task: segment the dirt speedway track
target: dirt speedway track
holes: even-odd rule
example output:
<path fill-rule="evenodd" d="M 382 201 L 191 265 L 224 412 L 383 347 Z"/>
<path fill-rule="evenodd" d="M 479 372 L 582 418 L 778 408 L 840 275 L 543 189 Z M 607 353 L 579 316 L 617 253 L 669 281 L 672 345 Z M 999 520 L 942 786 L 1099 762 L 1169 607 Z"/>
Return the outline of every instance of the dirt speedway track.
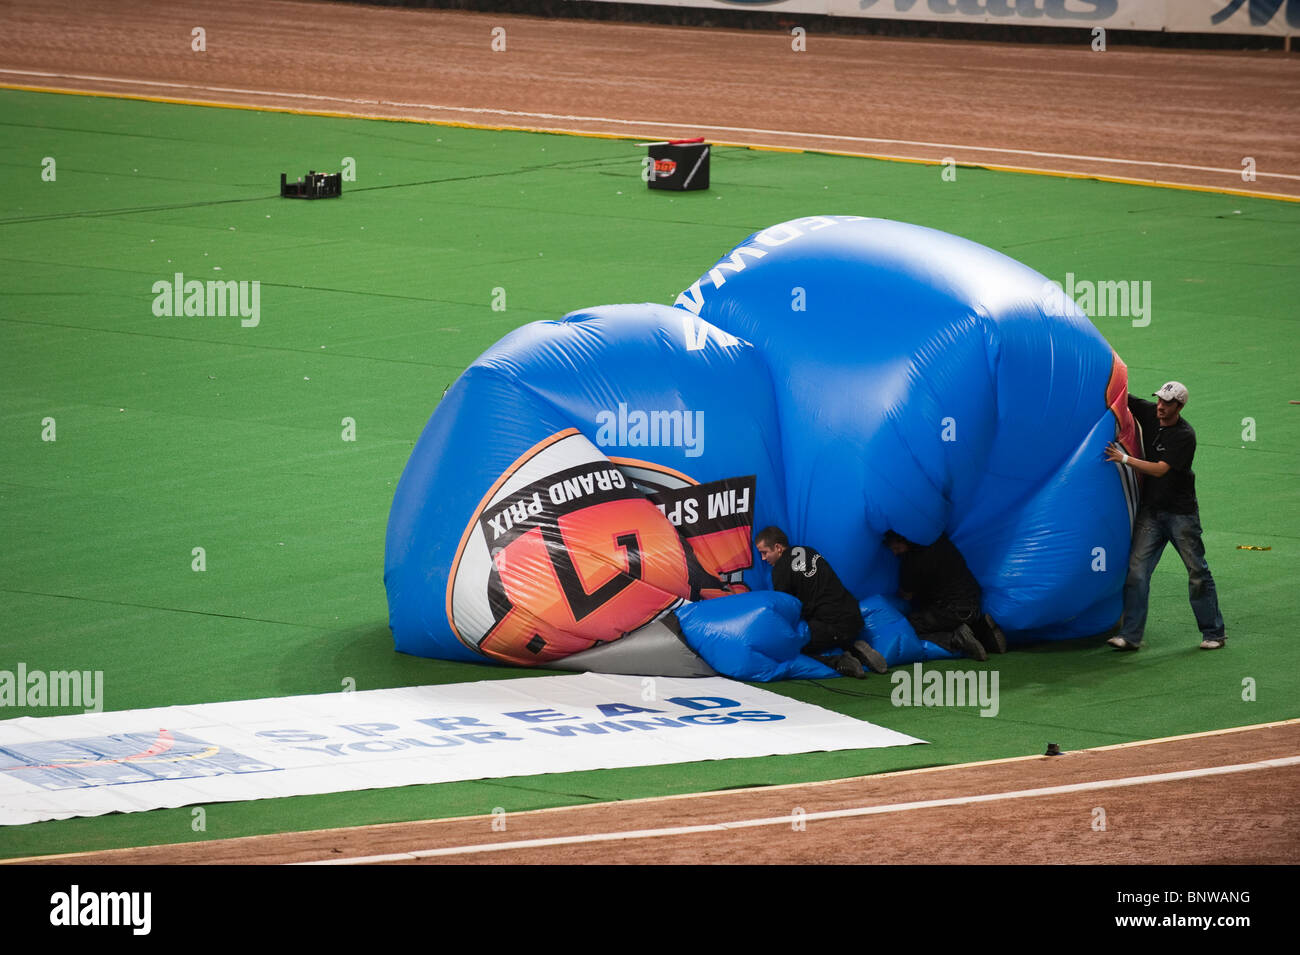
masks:
<path fill-rule="evenodd" d="M 810 36 L 805 54 L 791 51 L 790 36 L 382 8 L 234 0 L 221 5 L 63 0 L 26 4 L 0 0 L 0 84 L 261 107 L 647 137 L 705 135 L 715 141 L 1023 168 L 1299 198 L 1300 56 L 1058 47 Z M 479 863 L 1300 863 L 1300 720 L 1282 724 L 1083 752 L 828 782 L 521 813 L 496 820 L 487 816 L 79 854 L 43 860 L 76 863 L 474 862 Z M 507 28 L 507 52 L 491 52 L 492 27 Z M 191 30 L 205 28 L 207 52 L 190 51 Z M 1256 162 L 1256 181 L 1242 181 L 1243 158 Z"/>
<path fill-rule="evenodd" d="M 0 6 L 0 84 L 122 93 L 140 96 L 515 127 L 575 130 L 654 138 L 703 134 L 716 141 L 1036 169 L 1300 197 L 1300 101 L 1300 55 L 1090 48 L 1086 36 L 1076 47 L 821 36 L 812 27 L 803 53 L 793 51 L 791 35 L 293 2 L 167 3 L 54 0 L 31 5 L 5 0 Z M 506 51 L 492 52 L 493 27 L 505 29 Z M 191 50 L 194 27 L 204 28 L 206 51 Z M 1254 159 L 1256 181 L 1242 181 L 1243 160 Z"/>
<path fill-rule="evenodd" d="M 1292 797 L 1300 785 L 1300 720 L 1280 724 L 1064 754 L 881 775 L 812 784 L 729 791 L 512 814 L 284 834 L 53 857 L 43 861 L 74 864 L 264 864 L 285 863 L 696 864 L 703 863 L 906 864 L 1293 864 L 1300 860 L 1300 810 Z"/>

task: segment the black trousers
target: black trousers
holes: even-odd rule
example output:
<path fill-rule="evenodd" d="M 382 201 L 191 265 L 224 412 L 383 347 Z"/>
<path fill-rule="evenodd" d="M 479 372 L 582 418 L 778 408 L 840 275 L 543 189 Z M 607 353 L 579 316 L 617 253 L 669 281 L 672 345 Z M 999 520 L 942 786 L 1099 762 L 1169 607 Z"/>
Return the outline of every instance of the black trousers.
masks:
<path fill-rule="evenodd" d="M 932 642 L 949 651 L 958 652 L 954 645 L 953 634 L 963 624 L 971 624 L 980 618 L 980 608 L 978 604 L 958 604 L 952 605 L 933 604 L 914 609 L 907 617 L 919 638 Z"/>
<path fill-rule="evenodd" d="M 827 654 L 835 649 L 846 650 L 860 635 L 865 625 L 860 616 L 856 622 L 845 620 L 828 621 L 820 619 L 812 619 L 808 621 L 810 637 L 809 642 L 803 647 L 802 652 L 807 655 L 816 656 Z"/>

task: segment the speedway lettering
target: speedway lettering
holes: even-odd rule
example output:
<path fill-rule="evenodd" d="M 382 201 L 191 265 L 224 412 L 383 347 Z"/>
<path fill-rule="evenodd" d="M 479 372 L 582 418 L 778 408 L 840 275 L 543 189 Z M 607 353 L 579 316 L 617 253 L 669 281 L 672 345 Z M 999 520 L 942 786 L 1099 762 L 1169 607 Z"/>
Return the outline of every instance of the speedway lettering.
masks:
<path fill-rule="evenodd" d="M 566 739 L 614 734 L 779 721 L 787 719 L 783 714 L 749 707 L 737 700 L 718 696 L 684 696 L 667 698 L 661 702 L 674 708 L 650 707 L 639 703 L 611 702 L 596 704 L 580 716 L 548 707 L 499 713 L 500 723 L 473 716 L 447 715 L 412 720 L 416 727 L 388 721 L 337 725 L 338 731 L 366 738 L 359 740 L 344 735 L 341 742 L 332 740 L 329 735 L 296 729 L 262 730 L 255 735 L 278 743 L 291 744 L 293 749 L 335 757 L 393 752 L 414 749 L 441 749 L 506 742 L 526 742 L 529 734 Z M 430 727 L 438 735 L 427 735 Z"/>
<path fill-rule="evenodd" d="M 753 510 L 757 477 L 748 475 L 679 488 L 660 490 L 647 497 L 677 530 L 705 570 L 733 587 L 741 585 L 744 570 L 752 567 Z"/>
<path fill-rule="evenodd" d="M 312 695 L 0 721 L 0 750 L 7 756 L 0 768 L 0 828 L 52 819 L 190 805 L 551 773 L 913 744 L 914 738 L 754 687 L 718 677 L 678 678 L 587 673 L 375 690 L 350 690 Z"/>
<path fill-rule="evenodd" d="M 738 274 L 747 268 L 746 256 L 756 261 L 768 255 L 766 249 L 776 248 L 810 233 L 847 222 L 862 221 L 869 217 L 836 215 L 832 216 L 811 216 L 774 226 L 755 235 L 752 244 L 737 247 L 725 261 L 721 261 L 709 271 L 708 276 L 713 288 L 721 288 L 727 280 L 727 273 Z M 695 316 L 699 316 L 703 308 L 705 297 L 701 279 L 696 281 L 675 300 L 674 305 L 685 308 Z M 703 347 L 702 339 L 699 347 Z"/>
<path fill-rule="evenodd" d="M 659 491 L 646 496 L 673 525 L 689 535 L 712 533 L 735 527 L 752 526 L 752 503 L 756 480 L 754 475 Z"/>
<path fill-rule="evenodd" d="M 487 541 L 494 546 L 504 546 L 529 529 L 556 520 L 562 515 L 599 501 L 608 501 L 640 497 L 619 469 L 604 462 L 588 462 L 573 467 L 516 491 L 484 511 L 479 523 Z"/>

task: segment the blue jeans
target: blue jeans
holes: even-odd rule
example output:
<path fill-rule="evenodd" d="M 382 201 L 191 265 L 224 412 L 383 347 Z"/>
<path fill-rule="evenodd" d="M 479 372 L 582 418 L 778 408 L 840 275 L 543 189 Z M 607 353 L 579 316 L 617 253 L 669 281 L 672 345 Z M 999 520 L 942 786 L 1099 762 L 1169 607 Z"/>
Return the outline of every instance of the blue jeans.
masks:
<path fill-rule="evenodd" d="M 1180 514 L 1143 508 L 1139 513 L 1134 530 L 1128 572 L 1124 592 L 1124 609 L 1119 635 L 1132 644 L 1141 643 L 1148 613 L 1150 579 L 1167 543 L 1172 542 L 1188 571 L 1190 603 L 1199 629 L 1204 639 L 1225 640 L 1225 629 L 1218 605 L 1215 584 L 1206 560 L 1198 513 Z"/>

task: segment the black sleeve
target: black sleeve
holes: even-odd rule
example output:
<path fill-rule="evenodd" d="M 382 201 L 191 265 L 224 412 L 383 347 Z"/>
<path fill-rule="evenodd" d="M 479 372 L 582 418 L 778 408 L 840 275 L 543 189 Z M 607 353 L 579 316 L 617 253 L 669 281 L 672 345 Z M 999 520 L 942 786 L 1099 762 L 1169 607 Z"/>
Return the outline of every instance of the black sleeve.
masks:
<path fill-rule="evenodd" d="M 791 561 L 788 547 L 786 550 L 772 567 L 771 576 L 773 587 L 776 591 L 793 595 L 794 591 L 791 578 L 790 565 Z"/>
<path fill-rule="evenodd" d="M 1128 409 L 1138 423 L 1145 434 L 1152 434 L 1159 427 L 1156 413 L 1157 407 L 1155 403 L 1129 394 L 1128 399 Z"/>

